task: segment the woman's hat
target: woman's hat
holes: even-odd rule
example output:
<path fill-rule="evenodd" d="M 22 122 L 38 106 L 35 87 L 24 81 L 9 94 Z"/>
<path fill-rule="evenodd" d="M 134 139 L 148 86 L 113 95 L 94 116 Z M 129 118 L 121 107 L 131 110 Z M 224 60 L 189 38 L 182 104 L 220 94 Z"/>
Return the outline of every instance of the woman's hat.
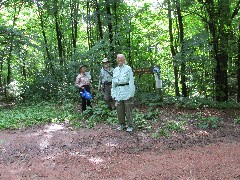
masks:
<path fill-rule="evenodd" d="M 102 63 L 105 63 L 110 61 L 106 58 L 105 57 L 102 61 Z"/>
<path fill-rule="evenodd" d="M 83 65 L 85 64 L 81 65 L 80 65 L 79 69 L 81 69 L 83 67 L 87 67 L 87 65 Z"/>

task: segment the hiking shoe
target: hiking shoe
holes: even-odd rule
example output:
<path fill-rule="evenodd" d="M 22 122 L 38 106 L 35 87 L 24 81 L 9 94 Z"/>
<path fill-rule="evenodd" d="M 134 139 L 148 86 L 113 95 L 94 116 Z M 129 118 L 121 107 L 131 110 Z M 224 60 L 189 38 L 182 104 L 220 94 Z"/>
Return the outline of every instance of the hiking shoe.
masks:
<path fill-rule="evenodd" d="M 132 132 L 133 131 L 133 127 L 128 127 L 126 131 L 127 132 Z"/>
<path fill-rule="evenodd" d="M 119 127 L 117 127 L 117 131 L 118 129 L 120 131 L 125 129 L 125 126 L 123 125 L 119 125 Z"/>

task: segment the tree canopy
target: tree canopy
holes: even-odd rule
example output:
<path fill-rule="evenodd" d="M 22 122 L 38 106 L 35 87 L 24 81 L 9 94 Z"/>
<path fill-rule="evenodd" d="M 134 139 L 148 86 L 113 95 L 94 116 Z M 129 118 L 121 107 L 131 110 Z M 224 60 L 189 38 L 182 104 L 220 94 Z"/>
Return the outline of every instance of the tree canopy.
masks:
<path fill-rule="evenodd" d="M 214 99 L 218 101 L 227 101 L 231 99 L 240 101 L 240 24 L 239 18 L 240 0 L 226 0 L 219 1 L 213 0 L 160 0 L 156 1 L 144 0 L 31 0 L 2 0 L 0 4 L 0 85 L 2 97 L 25 99 L 39 98 L 50 99 L 54 97 L 61 98 L 73 99 L 75 91 L 74 82 L 80 64 L 88 64 L 93 78 L 93 84 L 97 82 L 102 59 L 106 57 L 110 59 L 113 66 L 116 66 L 116 55 L 120 53 L 125 54 L 128 64 L 134 69 L 159 65 L 161 69 L 161 77 L 163 81 L 163 96 L 189 97 L 198 96 Z M 155 88 L 154 76 L 149 75 L 136 75 L 135 79 L 138 92 L 152 92 Z"/>

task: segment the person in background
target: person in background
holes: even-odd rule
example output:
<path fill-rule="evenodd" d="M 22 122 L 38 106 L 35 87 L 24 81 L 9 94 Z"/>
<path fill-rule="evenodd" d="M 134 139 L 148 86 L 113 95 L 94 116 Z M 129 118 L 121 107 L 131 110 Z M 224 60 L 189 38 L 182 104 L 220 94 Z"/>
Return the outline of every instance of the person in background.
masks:
<path fill-rule="evenodd" d="M 79 69 L 79 74 L 76 78 L 76 80 L 75 84 L 80 90 L 80 92 L 83 92 L 84 89 L 89 92 L 90 92 L 90 87 L 92 87 L 91 82 L 90 84 L 91 78 L 89 74 L 88 72 L 87 74 L 87 66 L 85 65 L 81 65 Z M 82 99 L 82 112 L 86 110 L 86 106 L 91 106 L 91 104 L 90 100 L 88 100 L 83 97 L 81 97 Z"/>
<path fill-rule="evenodd" d="M 114 69 L 113 74 L 112 85 L 111 94 L 115 101 L 116 99 L 116 105 L 119 124 L 119 126 L 116 130 L 125 130 L 125 128 L 127 132 L 132 132 L 133 130 L 133 117 L 132 113 L 133 107 L 133 99 L 135 92 L 135 88 L 134 81 L 133 72 L 131 67 L 125 64 L 126 59 L 124 55 L 122 54 L 118 54 L 117 56 L 117 60 L 118 66 Z M 126 127 L 125 116 L 127 120 L 127 130 Z"/>
<path fill-rule="evenodd" d="M 115 109 L 114 101 L 112 97 L 111 96 L 112 80 L 113 74 L 113 70 L 114 70 L 111 66 L 110 68 L 110 64 L 107 58 L 104 58 L 102 61 L 103 67 L 100 71 L 99 81 L 98 90 L 99 91 L 103 90 L 102 91 L 104 98 L 105 102 L 109 108 L 111 110 Z"/>

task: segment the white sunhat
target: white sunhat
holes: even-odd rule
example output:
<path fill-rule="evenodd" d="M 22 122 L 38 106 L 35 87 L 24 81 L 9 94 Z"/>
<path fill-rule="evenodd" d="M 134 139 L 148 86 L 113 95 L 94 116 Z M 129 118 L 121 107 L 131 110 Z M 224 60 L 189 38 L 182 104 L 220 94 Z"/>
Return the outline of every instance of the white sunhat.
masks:
<path fill-rule="evenodd" d="M 105 57 L 102 61 L 102 63 L 105 63 L 110 61 L 106 58 Z"/>

